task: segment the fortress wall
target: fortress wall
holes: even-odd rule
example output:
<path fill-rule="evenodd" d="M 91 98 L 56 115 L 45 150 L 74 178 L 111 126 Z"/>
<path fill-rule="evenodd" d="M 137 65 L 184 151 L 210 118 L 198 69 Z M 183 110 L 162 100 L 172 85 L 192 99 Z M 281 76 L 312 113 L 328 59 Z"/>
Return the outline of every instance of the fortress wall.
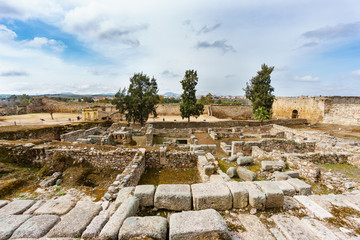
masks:
<path fill-rule="evenodd" d="M 326 107 L 324 119 L 323 119 L 322 123 L 334 124 L 349 125 L 360 125 L 360 97 L 330 97 L 327 102 L 328 102 Z"/>
<path fill-rule="evenodd" d="M 246 105 L 238 105 L 234 106 L 228 105 L 210 105 L 209 108 L 210 114 L 208 115 L 214 116 L 218 118 L 230 118 L 234 120 L 248 120 L 252 119 L 253 114 L 252 113 L 252 106 Z"/>

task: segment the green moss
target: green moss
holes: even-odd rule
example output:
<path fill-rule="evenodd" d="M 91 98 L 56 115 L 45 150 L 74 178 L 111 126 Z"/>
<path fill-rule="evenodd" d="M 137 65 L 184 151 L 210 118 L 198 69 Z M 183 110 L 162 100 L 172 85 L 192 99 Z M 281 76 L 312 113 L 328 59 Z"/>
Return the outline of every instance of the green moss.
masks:
<path fill-rule="evenodd" d="M 139 182 L 139 185 L 150 184 L 154 185 L 165 184 L 192 184 L 201 182 L 199 174 L 196 168 L 166 168 L 162 169 L 148 168 L 142 176 Z"/>
<path fill-rule="evenodd" d="M 349 164 L 346 163 L 342 164 L 318 164 L 318 165 L 327 169 L 331 169 L 334 173 L 340 173 L 345 174 L 346 177 L 353 179 L 357 181 L 360 181 L 360 168 L 359 168 L 356 166 Z"/>

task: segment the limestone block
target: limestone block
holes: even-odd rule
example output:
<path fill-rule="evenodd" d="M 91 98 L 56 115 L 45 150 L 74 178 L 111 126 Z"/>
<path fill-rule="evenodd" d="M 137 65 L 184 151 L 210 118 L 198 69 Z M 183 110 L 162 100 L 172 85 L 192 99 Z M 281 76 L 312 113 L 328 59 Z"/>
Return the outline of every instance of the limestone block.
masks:
<path fill-rule="evenodd" d="M 249 195 L 249 205 L 254 208 L 257 209 L 261 210 L 265 209 L 266 200 L 266 196 L 265 195 L 254 183 L 250 182 L 240 182 L 246 190 L 248 191 Z"/>
<path fill-rule="evenodd" d="M 11 202 L 8 200 L 0 200 L 0 208 L 1 208 Z"/>
<path fill-rule="evenodd" d="M 8 239 L 19 226 L 31 217 L 32 216 L 26 215 L 0 215 L 0 239 Z"/>
<path fill-rule="evenodd" d="M 237 164 L 240 166 L 253 164 L 254 162 L 254 158 L 249 156 L 241 156 L 237 158 Z"/>
<path fill-rule="evenodd" d="M 226 223 L 219 213 L 213 209 L 206 209 L 208 210 L 194 211 L 187 211 L 179 213 L 175 213 L 170 216 L 169 239 L 172 240 L 199 239 L 217 239 L 230 240 L 231 238 L 230 234 L 227 227 Z"/>
<path fill-rule="evenodd" d="M 125 220 L 119 232 L 119 240 L 125 240 L 140 237 L 147 237 L 156 240 L 166 240 L 167 232 L 167 221 L 165 218 L 158 216 L 148 216 L 144 217 L 130 217 Z"/>
<path fill-rule="evenodd" d="M 284 173 L 286 172 L 281 172 L 278 171 L 274 172 L 273 176 L 275 179 L 275 181 L 281 181 L 286 180 L 290 177 L 286 174 Z"/>
<path fill-rule="evenodd" d="M 9 203 L 0 209 L 0 215 L 14 215 L 23 213 L 25 211 L 31 207 L 36 202 L 33 200 L 16 200 L 14 201 Z"/>
<path fill-rule="evenodd" d="M 47 187 L 55 185 L 56 181 L 61 177 L 62 173 L 60 172 L 55 172 L 54 174 L 50 176 L 45 178 L 39 185 L 42 187 Z"/>
<path fill-rule="evenodd" d="M 265 195 L 266 197 L 266 203 L 265 207 L 268 208 L 282 208 L 284 204 L 284 195 L 283 191 L 279 188 L 275 182 L 265 181 L 257 181 L 259 182 L 255 182 L 260 188 Z"/>
<path fill-rule="evenodd" d="M 282 161 L 262 161 L 261 164 L 261 170 L 266 171 L 281 171 L 286 167 L 284 162 Z"/>
<path fill-rule="evenodd" d="M 136 197 L 132 196 L 125 200 L 111 217 L 99 234 L 99 239 L 117 239 L 119 231 L 125 219 L 128 217 L 135 215 L 139 207 L 139 199 Z"/>
<path fill-rule="evenodd" d="M 307 210 L 308 210 L 318 218 L 322 220 L 328 218 L 333 218 L 333 215 L 327 211 L 315 202 L 306 196 L 294 196 L 295 199 L 303 205 L 304 205 Z"/>
<path fill-rule="evenodd" d="M 47 201 L 41 206 L 36 210 L 35 209 L 34 215 L 48 214 L 63 215 L 69 212 L 75 205 L 75 203 L 71 201 L 52 200 L 48 200 L 50 201 Z"/>
<path fill-rule="evenodd" d="M 226 182 L 222 176 L 220 175 L 211 175 L 210 178 L 210 182 L 226 183 L 224 182 Z"/>
<path fill-rule="evenodd" d="M 293 178 L 300 178 L 299 172 L 297 171 L 285 171 L 284 173 L 290 177 Z"/>
<path fill-rule="evenodd" d="M 231 162 L 232 162 L 236 161 L 238 157 L 235 155 L 231 156 L 227 159 Z"/>
<path fill-rule="evenodd" d="M 204 166 L 204 173 L 209 176 L 213 174 L 215 171 L 215 166 L 213 165 L 208 164 Z"/>
<path fill-rule="evenodd" d="M 36 200 L 36 203 L 32 205 L 29 209 L 28 209 L 22 214 L 33 214 L 39 207 L 43 205 L 46 201 L 42 200 L 38 200 L 37 202 Z"/>
<path fill-rule="evenodd" d="M 51 229 L 47 236 L 50 237 L 69 237 L 73 238 L 75 237 L 80 238 L 83 232 L 92 220 L 102 209 L 100 205 L 92 202 L 79 201 L 76 205 L 70 212 L 63 216 L 61 221 L 55 227 Z"/>
<path fill-rule="evenodd" d="M 307 219 L 303 218 L 301 221 L 307 228 L 311 230 L 312 233 L 318 237 L 318 239 L 325 240 L 341 240 L 335 234 L 335 233 L 323 225 L 320 221 L 313 219 Z"/>
<path fill-rule="evenodd" d="M 182 211 L 191 210 L 191 190 L 190 185 L 184 184 L 162 184 L 157 187 L 155 194 L 154 200 L 154 204 L 155 208 L 161 209 L 165 209 L 177 211 Z"/>
<path fill-rule="evenodd" d="M 249 194 L 247 190 L 244 186 L 244 185 L 239 182 L 234 181 L 232 182 L 228 182 L 226 183 L 232 195 L 233 201 L 233 208 L 245 208 L 248 204 Z"/>
<path fill-rule="evenodd" d="M 257 177 L 256 173 L 249 170 L 243 167 L 238 167 L 237 170 L 237 174 L 242 180 L 249 181 L 255 181 Z"/>
<path fill-rule="evenodd" d="M 287 182 L 292 185 L 295 189 L 297 193 L 299 193 L 301 195 L 311 195 L 312 193 L 312 189 L 311 185 L 308 184 L 303 181 L 296 178 L 290 178 L 292 179 L 288 179 Z"/>
<path fill-rule="evenodd" d="M 216 210 L 226 210 L 232 208 L 232 197 L 229 189 L 225 183 L 200 183 L 191 185 L 192 194 L 193 198 L 193 206 L 194 210 L 199 210 L 203 209 L 212 208 Z"/>
<path fill-rule="evenodd" d="M 228 168 L 227 172 L 226 172 L 229 177 L 232 178 L 237 176 L 236 168 L 235 167 L 231 167 L 229 168 Z"/>
<path fill-rule="evenodd" d="M 115 210 L 127 199 L 132 196 L 133 196 L 134 190 L 135 192 L 135 187 L 123 187 L 118 193 L 115 202 Z"/>
<path fill-rule="evenodd" d="M 106 211 L 101 211 L 98 216 L 96 216 L 86 228 L 82 235 L 82 239 L 96 239 L 96 238 L 108 220 L 110 216 L 110 212 L 105 210 Z"/>
<path fill-rule="evenodd" d="M 24 223 L 13 233 L 12 238 L 39 238 L 44 236 L 56 223 L 60 221 L 60 217 L 55 215 L 38 215 L 40 216 L 35 216 L 29 219 Z"/>
<path fill-rule="evenodd" d="M 278 181 L 274 182 L 276 183 L 278 187 L 282 190 L 285 196 L 294 196 L 296 193 L 296 191 L 294 187 L 286 181 Z"/>
<path fill-rule="evenodd" d="M 134 195 L 139 199 L 140 203 L 140 206 L 154 206 L 154 202 L 155 186 L 153 185 L 139 185 L 135 187 Z"/>
<path fill-rule="evenodd" d="M 246 229 L 248 234 L 251 239 L 273 240 L 275 240 L 275 239 L 267 229 L 265 225 L 260 221 L 258 217 L 254 215 L 244 214 L 239 214 L 239 219 L 241 223 L 245 228 Z"/>

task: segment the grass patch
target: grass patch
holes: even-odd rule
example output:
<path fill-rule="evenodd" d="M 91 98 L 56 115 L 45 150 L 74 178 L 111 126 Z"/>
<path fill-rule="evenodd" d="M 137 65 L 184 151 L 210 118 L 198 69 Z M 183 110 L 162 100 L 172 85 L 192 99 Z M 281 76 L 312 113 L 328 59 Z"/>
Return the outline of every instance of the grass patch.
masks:
<path fill-rule="evenodd" d="M 160 145 L 167 141 L 167 138 L 166 137 L 154 136 L 153 143 L 153 144 Z"/>
<path fill-rule="evenodd" d="M 359 182 L 360 182 L 360 168 L 359 168 L 356 166 L 349 164 L 346 163 L 342 164 L 317 164 L 320 166 L 327 169 L 331 169 L 334 173 L 340 173 L 344 174 L 347 178 L 350 178 Z"/>
<path fill-rule="evenodd" d="M 196 168 L 166 168 L 162 169 L 148 168 L 142 176 L 139 182 L 139 185 L 152 184 L 152 185 L 167 184 L 190 184 L 199 183 L 201 182 L 199 174 Z"/>

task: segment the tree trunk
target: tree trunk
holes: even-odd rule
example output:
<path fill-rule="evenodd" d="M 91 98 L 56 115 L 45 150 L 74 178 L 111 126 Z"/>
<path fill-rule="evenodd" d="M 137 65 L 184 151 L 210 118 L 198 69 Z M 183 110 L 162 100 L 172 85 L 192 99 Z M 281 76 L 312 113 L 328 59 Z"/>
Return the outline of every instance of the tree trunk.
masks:
<path fill-rule="evenodd" d="M 53 112 L 50 112 L 51 118 L 53 120 L 54 120 L 53 116 Z"/>

